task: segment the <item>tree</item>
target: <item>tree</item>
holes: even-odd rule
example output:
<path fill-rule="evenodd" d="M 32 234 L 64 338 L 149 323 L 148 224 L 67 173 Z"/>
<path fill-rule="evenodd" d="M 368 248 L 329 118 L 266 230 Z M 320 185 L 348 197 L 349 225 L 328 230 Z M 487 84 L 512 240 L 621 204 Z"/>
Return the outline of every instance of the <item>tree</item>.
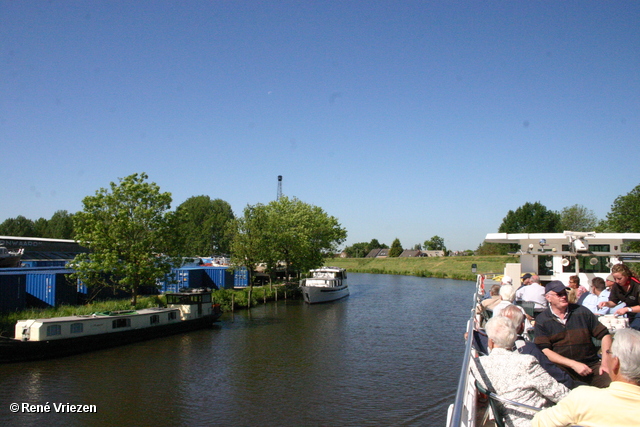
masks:
<path fill-rule="evenodd" d="M 83 210 L 74 215 L 74 226 L 76 233 L 76 240 L 82 245 L 88 248 L 91 252 L 77 255 L 72 264 L 76 271 L 75 276 L 89 286 L 95 285 L 99 282 L 98 278 L 106 276 L 115 282 L 115 286 L 132 293 L 131 305 L 136 305 L 139 285 L 156 284 L 156 279 L 162 278 L 170 272 L 171 264 L 170 259 L 162 254 L 167 243 L 170 232 L 169 224 L 171 197 L 170 193 L 161 193 L 158 184 L 146 182 L 148 176 L 144 173 L 135 174 L 119 179 L 119 184 L 110 182 L 110 190 L 102 188 L 93 196 L 88 196 L 83 199 Z"/>
<path fill-rule="evenodd" d="M 583 232 L 594 231 L 598 223 L 598 219 L 593 211 L 579 204 L 574 205 L 569 207 L 565 207 L 560 213 L 560 228 L 564 231 L 574 231 Z"/>
<path fill-rule="evenodd" d="M 392 243 L 391 247 L 389 251 L 389 257 L 398 257 L 403 252 L 403 248 L 398 238 L 396 238 Z"/>
<path fill-rule="evenodd" d="M 47 226 L 45 232 L 44 237 L 62 239 L 74 239 L 73 219 L 73 215 L 68 213 L 66 210 L 58 210 L 52 215 L 51 219 L 47 222 Z"/>
<path fill-rule="evenodd" d="M 269 271 L 273 272 L 280 262 L 284 265 L 286 276 L 291 271 L 305 271 L 322 266 L 325 258 L 329 252 L 336 251 L 338 246 L 346 239 L 346 232 L 334 217 L 327 215 L 321 208 L 302 202 L 296 198 L 290 199 L 285 196 L 266 205 L 247 206 L 244 211 L 244 216 L 238 220 L 238 229 L 234 238 L 232 260 L 236 263 L 250 267 L 259 263 L 265 263 Z"/>
<path fill-rule="evenodd" d="M 35 227 L 33 221 L 21 215 L 20 215 L 15 218 L 9 218 L 4 221 L 0 226 L 0 235 L 12 236 L 21 237 L 40 237 L 35 235 L 36 233 Z"/>
<path fill-rule="evenodd" d="M 33 228 L 34 230 L 32 238 L 33 237 L 50 237 L 48 236 L 47 235 L 47 230 L 49 223 L 49 221 L 42 217 L 33 222 L 34 226 Z"/>
<path fill-rule="evenodd" d="M 548 210 L 545 206 L 538 202 L 532 203 L 527 202 L 522 206 L 518 208 L 515 212 L 510 210 L 499 227 L 499 232 L 504 233 L 548 233 L 561 232 L 560 214 L 554 211 Z"/>
<path fill-rule="evenodd" d="M 640 185 L 638 185 L 627 194 L 616 198 L 612 204 L 610 212 L 607 214 L 605 226 L 608 231 L 620 233 L 636 233 L 640 232 Z M 636 251 L 640 251 L 640 244 L 636 242 L 630 245 L 630 249 Z"/>
<path fill-rule="evenodd" d="M 436 235 L 431 238 L 431 239 L 424 242 L 424 246 L 426 250 L 441 250 L 446 251 L 446 249 L 443 238 Z"/>
<path fill-rule="evenodd" d="M 174 243 L 179 253 L 185 256 L 191 256 L 221 254 L 226 254 L 230 252 L 231 239 L 228 233 L 229 224 L 235 217 L 230 205 L 221 199 L 212 200 L 207 196 L 202 195 L 189 198 L 177 208 L 174 218 L 175 235 L 176 239 Z"/>
<path fill-rule="evenodd" d="M 357 258 L 365 257 L 370 251 L 370 247 L 369 243 L 365 242 L 359 242 L 345 248 L 345 251 L 348 257 L 353 258 L 359 257 Z"/>

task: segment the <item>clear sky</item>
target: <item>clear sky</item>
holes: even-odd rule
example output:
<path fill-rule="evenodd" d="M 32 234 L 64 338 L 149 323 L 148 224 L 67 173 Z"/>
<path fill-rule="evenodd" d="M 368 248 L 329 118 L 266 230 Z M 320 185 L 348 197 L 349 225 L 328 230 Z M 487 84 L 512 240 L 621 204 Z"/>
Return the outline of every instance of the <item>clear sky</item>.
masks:
<path fill-rule="evenodd" d="M 0 222 L 10 217 L 49 218 L 56 210 L 81 211 L 83 198 L 129 174 L 144 172 L 165 191 L 172 193 L 174 208 L 191 196 L 204 195 L 228 201 L 238 216 L 247 204 L 268 203 L 277 197 L 277 175 L 283 175 L 283 194 L 323 208 L 348 230 L 348 244 L 376 239 L 389 245 L 398 237 L 405 249 L 439 234 L 451 250 L 476 249 L 488 232 L 496 232 L 507 212 L 529 202 L 540 202 L 552 211 L 580 203 L 604 219 L 616 197 L 629 193 L 640 181 L 640 1 L 28 1 L 0 0 L 0 155 L 1 161 Z"/>

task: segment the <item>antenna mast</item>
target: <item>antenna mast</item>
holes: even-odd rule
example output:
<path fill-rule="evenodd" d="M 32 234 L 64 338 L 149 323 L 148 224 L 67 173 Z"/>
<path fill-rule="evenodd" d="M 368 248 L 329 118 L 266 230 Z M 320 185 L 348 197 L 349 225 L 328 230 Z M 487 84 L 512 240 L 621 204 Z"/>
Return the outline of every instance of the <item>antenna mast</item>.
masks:
<path fill-rule="evenodd" d="M 282 177 L 280 174 L 278 177 L 277 198 L 278 201 L 282 196 Z"/>

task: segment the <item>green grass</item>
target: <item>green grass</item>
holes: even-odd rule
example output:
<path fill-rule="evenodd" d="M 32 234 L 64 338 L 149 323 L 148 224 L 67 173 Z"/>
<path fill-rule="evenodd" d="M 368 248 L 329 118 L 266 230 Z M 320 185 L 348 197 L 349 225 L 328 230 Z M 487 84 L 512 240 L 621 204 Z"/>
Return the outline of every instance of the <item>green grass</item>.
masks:
<path fill-rule="evenodd" d="M 472 264 L 477 264 L 477 273 L 502 273 L 506 263 L 518 262 L 518 258 L 513 256 L 461 256 L 459 257 L 428 257 L 406 258 L 335 258 L 326 260 L 326 265 L 345 268 L 350 272 L 381 274 L 392 274 L 424 277 L 447 278 L 476 281 L 476 273 L 472 273 Z"/>

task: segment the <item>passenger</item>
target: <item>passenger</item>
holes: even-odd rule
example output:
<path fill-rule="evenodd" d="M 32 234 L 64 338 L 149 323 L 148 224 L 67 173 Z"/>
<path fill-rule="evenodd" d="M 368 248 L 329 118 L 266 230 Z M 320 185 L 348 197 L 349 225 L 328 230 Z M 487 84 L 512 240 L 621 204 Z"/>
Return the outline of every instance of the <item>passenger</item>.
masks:
<path fill-rule="evenodd" d="M 572 391 L 555 406 L 537 413 L 533 419 L 532 426 L 537 427 L 578 425 L 585 426 L 617 426 L 624 427 L 639 426 L 640 420 L 640 332 L 630 329 L 624 329 L 616 332 L 610 352 L 607 356 L 605 363 L 612 380 L 611 384 L 608 388 L 600 389 L 593 387 L 579 387 Z"/>
<path fill-rule="evenodd" d="M 534 342 L 551 361 L 565 370 L 574 380 L 579 381 L 602 388 L 609 385 L 610 379 L 606 372 L 602 369 L 597 349 L 592 339 L 601 340 L 602 351 L 606 352 L 611 347 L 611 337 L 607 328 L 599 322 L 596 316 L 583 306 L 569 303 L 567 299 L 567 288 L 561 281 L 553 281 L 545 286 L 547 300 L 549 304 L 548 308 L 536 318 Z"/>
<path fill-rule="evenodd" d="M 512 285 L 512 279 L 510 276 L 506 275 L 505 274 L 501 280 L 501 284 L 502 286 L 507 285 Z"/>
<path fill-rule="evenodd" d="M 609 309 L 606 307 L 602 308 L 598 308 L 598 303 L 608 301 L 608 297 L 602 295 L 606 288 L 604 279 L 600 277 L 595 277 L 591 283 L 591 292 L 585 293 L 581 299 L 580 305 L 581 305 L 587 308 L 593 313 L 599 315 L 607 314 Z"/>
<path fill-rule="evenodd" d="M 617 264 L 612 267 L 612 274 L 616 283 L 613 285 L 608 302 L 601 302 L 598 307 L 606 307 L 612 308 L 621 302 L 625 303 L 626 307 L 619 308 L 612 314 L 621 315 L 628 314 L 630 327 L 640 331 L 640 315 L 636 314 L 640 312 L 640 281 L 634 276 L 629 267 L 623 264 Z"/>
<path fill-rule="evenodd" d="M 490 297 L 481 301 L 476 308 L 476 313 L 479 314 L 481 313 L 483 308 L 491 312 L 493 309 L 501 300 L 499 293 L 501 286 L 496 284 L 490 288 Z"/>
<path fill-rule="evenodd" d="M 530 285 L 532 276 L 530 273 L 526 273 L 522 276 L 521 281 L 521 286 L 517 288 L 515 296 L 516 301 L 521 301 L 520 297 L 522 293 L 526 288 L 526 287 Z"/>
<path fill-rule="evenodd" d="M 576 303 L 584 293 L 588 292 L 586 288 L 580 285 L 580 278 L 576 275 L 572 275 L 569 279 L 569 286 L 570 290 L 568 294 L 569 302 L 572 303 Z"/>
<path fill-rule="evenodd" d="M 531 283 L 525 287 L 520 295 L 522 301 L 535 302 L 534 311 L 539 312 L 543 311 L 547 306 L 547 301 L 545 297 L 545 288 L 540 283 L 540 277 L 537 275 L 533 275 L 531 278 Z M 516 294 L 516 299 L 518 297 Z"/>
<path fill-rule="evenodd" d="M 510 305 L 503 309 L 500 315 L 509 319 L 513 322 L 517 335 L 515 345 L 519 353 L 534 356 L 543 368 L 555 379 L 562 384 L 564 384 L 567 388 L 572 389 L 579 385 L 585 384 L 575 382 L 566 372 L 550 361 L 546 355 L 531 341 L 526 341 L 522 335 L 525 329 L 525 318 L 516 305 Z"/>
<path fill-rule="evenodd" d="M 501 300 L 498 304 L 494 306 L 493 311 L 493 316 L 498 316 L 501 310 L 507 306 L 512 304 L 514 296 L 513 287 L 507 284 L 503 284 L 499 291 L 499 295 Z"/>
<path fill-rule="evenodd" d="M 511 320 L 502 316 L 491 318 L 487 323 L 486 328 L 488 336 L 489 355 L 473 360 L 479 363 L 472 363 L 471 367 L 474 377 L 488 388 L 496 392 L 500 396 L 521 403 L 541 408 L 547 407 L 563 398 L 569 391 L 564 385 L 559 383 L 544 370 L 533 356 L 512 351 L 516 338 L 516 331 Z M 533 415 L 529 410 L 505 403 L 505 421 L 508 426 L 529 426 Z"/>

